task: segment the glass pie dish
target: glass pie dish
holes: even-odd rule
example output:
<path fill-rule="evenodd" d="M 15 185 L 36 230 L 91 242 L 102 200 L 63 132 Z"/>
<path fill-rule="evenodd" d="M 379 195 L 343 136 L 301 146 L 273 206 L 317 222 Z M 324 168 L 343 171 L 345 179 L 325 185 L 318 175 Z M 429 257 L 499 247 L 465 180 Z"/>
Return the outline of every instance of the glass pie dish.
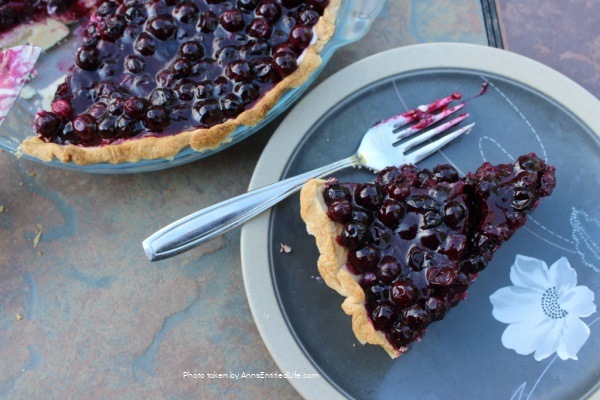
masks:
<path fill-rule="evenodd" d="M 217 149 L 198 152 L 188 147 L 171 158 L 156 159 L 116 164 L 104 163 L 85 165 L 79 165 L 71 162 L 67 163 L 56 160 L 45 162 L 20 152 L 19 147 L 24 139 L 33 135 L 33 118 L 39 109 L 48 108 L 48 104 L 44 104 L 44 99 L 51 98 L 57 82 L 61 82 L 72 63 L 74 49 L 78 47 L 78 28 L 74 29 L 68 39 L 42 56 L 36 65 L 37 75 L 24 90 L 0 129 L 0 148 L 12 154 L 51 166 L 70 170 L 94 173 L 113 174 L 146 172 L 164 169 L 188 163 L 211 155 L 243 140 L 262 128 L 293 104 L 311 85 L 337 49 L 347 44 L 357 41 L 366 34 L 371 24 L 383 7 L 384 0 L 345 0 L 338 11 L 335 34 L 326 44 L 320 54 L 323 62 L 302 85 L 284 93 L 276 104 L 258 124 L 253 126 L 240 126 L 230 135 L 229 140 L 222 144 Z"/>

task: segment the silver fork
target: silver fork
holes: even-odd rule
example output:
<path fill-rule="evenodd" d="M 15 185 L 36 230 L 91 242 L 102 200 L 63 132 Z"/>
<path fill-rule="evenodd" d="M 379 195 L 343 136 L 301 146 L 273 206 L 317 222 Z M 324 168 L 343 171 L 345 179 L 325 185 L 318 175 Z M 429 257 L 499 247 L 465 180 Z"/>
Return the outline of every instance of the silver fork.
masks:
<path fill-rule="evenodd" d="M 161 229 L 143 241 L 143 248 L 148 258 L 153 261 L 169 258 L 215 238 L 235 228 L 281 201 L 299 190 L 305 182 L 312 178 L 322 177 L 348 167 L 357 166 L 364 166 L 374 171 L 378 171 L 388 166 L 408 163 L 415 164 L 434 153 L 447 144 L 472 128 L 474 124 L 469 125 L 441 137 L 426 144 L 425 142 L 446 131 L 467 118 L 469 114 L 461 114 L 449 121 L 441 124 L 407 140 L 403 140 L 420 132 L 465 107 L 464 102 L 452 107 L 447 107 L 452 101 L 460 98 L 460 94 L 454 94 L 431 103 L 403 113 L 377 123 L 365 133 L 355 154 L 347 158 L 302 174 L 246 193 L 206 208 L 181 219 Z M 406 152 L 422 144 L 423 146 L 409 153 Z"/>

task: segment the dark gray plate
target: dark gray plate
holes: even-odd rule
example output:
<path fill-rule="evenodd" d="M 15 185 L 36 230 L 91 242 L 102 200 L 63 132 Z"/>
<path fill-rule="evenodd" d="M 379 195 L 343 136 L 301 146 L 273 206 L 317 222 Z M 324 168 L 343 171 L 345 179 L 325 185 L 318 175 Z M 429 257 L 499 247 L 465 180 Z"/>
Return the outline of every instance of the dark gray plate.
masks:
<path fill-rule="evenodd" d="M 451 163 L 463 173 L 475 170 L 482 162 L 505 163 L 532 151 L 557 167 L 557 189 L 551 197 L 543 200 L 525 227 L 507 242 L 471 288 L 467 299 L 451 311 L 443 321 L 432 324 L 422 341 L 397 360 L 391 360 L 381 348 L 358 343 L 351 330 L 351 319 L 339 308 L 343 298 L 323 283 L 316 268 L 318 252 L 299 215 L 298 195 L 293 196 L 244 228 L 242 235 L 242 262 L 249 301 L 262 337 L 283 372 L 290 372 L 290 381 L 305 398 L 323 398 L 324 394 L 361 399 L 405 398 L 410 399 L 541 399 L 586 398 L 596 390 L 600 377 L 600 324 L 594 325 L 597 313 L 580 319 L 592 331 L 574 359 L 563 360 L 554 353 L 538 362 L 533 354 L 522 355 L 504 346 L 501 337 L 508 325 L 493 318 L 490 295 L 500 288 L 512 285 L 509 274 L 517 255 L 532 257 L 551 265 L 564 256 L 577 274 L 577 283 L 598 294 L 600 287 L 600 165 L 600 129 L 598 100 L 563 76 L 535 62 L 507 52 L 479 46 L 452 44 L 433 44 L 398 49 L 366 59 L 337 74 L 306 97 L 287 117 L 269 143 L 256 169 L 250 189 L 347 157 L 356 149 L 364 132 L 376 121 L 458 91 L 467 99 L 478 94 L 485 80 L 491 83 L 486 95 L 469 99 L 467 109 L 476 125 L 473 131 L 420 164 L 427 168 L 439 163 Z M 368 180 L 374 176 L 366 170 L 348 170 L 335 174 L 341 180 Z M 291 253 L 280 253 L 280 243 L 291 245 Z M 568 342 L 573 338 L 565 334 L 562 340 Z"/>

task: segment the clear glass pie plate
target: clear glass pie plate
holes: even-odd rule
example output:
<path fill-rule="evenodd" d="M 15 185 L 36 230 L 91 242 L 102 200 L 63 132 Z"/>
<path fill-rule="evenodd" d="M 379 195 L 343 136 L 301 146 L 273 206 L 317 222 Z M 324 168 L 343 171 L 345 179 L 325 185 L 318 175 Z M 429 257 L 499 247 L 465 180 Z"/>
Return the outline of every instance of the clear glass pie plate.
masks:
<path fill-rule="evenodd" d="M 337 49 L 362 38 L 367 32 L 372 23 L 383 7 L 385 0 L 344 0 L 338 12 L 336 30 L 333 36 L 324 47 L 321 53 L 322 63 L 306 82 L 300 86 L 283 94 L 277 103 L 260 123 L 254 126 L 241 126 L 236 129 L 228 141 L 216 149 L 200 152 L 187 147 L 172 158 L 164 159 L 142 160 L 138 162 L 115 164 L 103 163 L 87 165 L 80 165 L 58 161 L 44 162 L 34 157 L 19 153 L 19 147 L 22 141 L 33 134 L 32 128 L 35 112 L 42 107 L 49 107 L 42 104 L 43 92 L 55 87 L 54 82 L 59 81 L 70 66 L 74 48 L 77 44 L 77 29 L 72 32 L 69 39 L 42 56 L 36 66 L 38 74 L 30 83 L 29 88 L 25 89 L 0 128 L 0 148 L 17 156 L 37 161 L 49 166 L 91 173 L 114 174 L 146 172 L 160 170 L 185 164 L 209 156 L 243 140 L 262 128 L 292 105 L 311 85 Z"/>

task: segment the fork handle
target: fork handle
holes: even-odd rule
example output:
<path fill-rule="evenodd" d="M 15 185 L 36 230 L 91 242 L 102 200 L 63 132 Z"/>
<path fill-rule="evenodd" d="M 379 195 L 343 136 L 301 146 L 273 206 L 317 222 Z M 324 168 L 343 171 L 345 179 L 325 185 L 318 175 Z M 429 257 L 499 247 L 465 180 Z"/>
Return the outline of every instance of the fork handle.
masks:
<path fill-rule="evenodd" d="M 163 228 L 144 240 L 142 244 L 147 257 L 152 261 L 156 261 L 172 257 L 213 239 L 237 227 L 296 192 L 311 178 L 322 177 L 348 167 L 359 165 L 359 158 L 355 155 L 350 157 L 296 176 L 265 186 L 203 209 L 187 216 Z"/>

